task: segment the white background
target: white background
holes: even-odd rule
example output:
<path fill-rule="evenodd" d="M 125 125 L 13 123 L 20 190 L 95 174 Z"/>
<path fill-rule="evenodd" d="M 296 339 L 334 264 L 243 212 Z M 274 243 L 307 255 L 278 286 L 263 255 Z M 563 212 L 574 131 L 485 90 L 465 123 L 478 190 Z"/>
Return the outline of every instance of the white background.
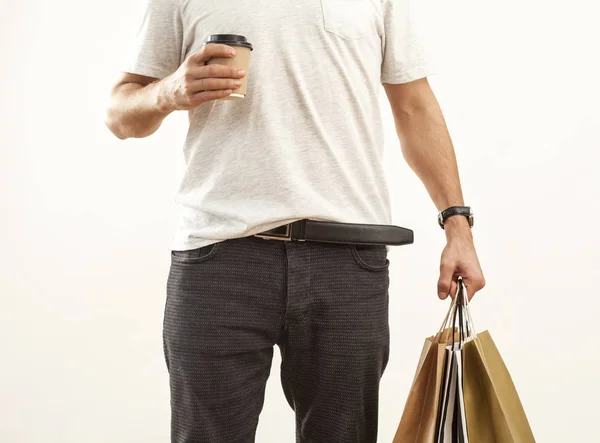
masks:
<path fill-rule="evenodd" d="M 158 132 L 147 139 L 118 141 L 102 123 L 108 92 L 139 21 L 140 1 L 21 1 L 1 0 L 0 149 L 0 440 L 4 443 L 157 443 L 169 440 L 168 379 L 162 353 L 161 330 L 171 233 L 175 226 L 173 196 L 181 168 L 181 150 L 187 123 L 184 112 L 169 117 Z M 475 297 L 472 307 L 477 328 L 490 330 L 514 379 L 538 443 L 597 442 L 599 384 L 600 182 L 597 171 L 600 163 L 598 61 L 597 9 L 592 1 L 510 0 L 495 2 L 465 1 L 428 3 L 432 43 L 439 68 L 431 82 L 444 111 L 456 148 L 465 200 L 476 212 L 475 241 L 488 286 Z M 386 167 L 393 195 L 394 223 L 415 229 L 415 244 L 390 250 L 390 285 L 391 358 L 382 380 L 380 406 L 380 442 L 392 442 L 425 337 L 435 332 L 448 306 L 436 294 L 439 260 L 446 238 L 435 222 L 437 211 L 420 182 L 404 162 L 382 89 L 382 104 L 387 120 Z M 276 351 L 257 437 L 257 443 L 293 443 L 294 419 L 279 386 L 279 356 Z"/>

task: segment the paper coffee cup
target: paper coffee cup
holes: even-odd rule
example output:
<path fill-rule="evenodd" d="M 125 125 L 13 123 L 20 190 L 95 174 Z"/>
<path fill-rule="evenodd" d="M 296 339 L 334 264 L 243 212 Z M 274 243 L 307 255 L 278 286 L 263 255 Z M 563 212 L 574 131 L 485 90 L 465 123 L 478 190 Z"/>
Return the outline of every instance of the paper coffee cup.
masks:
<path fill-rule="evenodd" d="M 235 57 L 211 57 L 205 64 L 220 64 L 230 66 L 239 69 L 244 69 L 247 73 L 242 79 L 241 85 L 228 96 L 220 99 L 223 100 L 230 100 L 241 99 L 245 97 L 247 89 L 247 82 L 249 69 L 250 53 L 253 49 L 252 45 L 247 41 L 246 37 L 240 35 L 230 34 L 215 34 L 209 36 L 204 45 L 214 43 L 223 44 L 235 47 L 236 53 Z"/>

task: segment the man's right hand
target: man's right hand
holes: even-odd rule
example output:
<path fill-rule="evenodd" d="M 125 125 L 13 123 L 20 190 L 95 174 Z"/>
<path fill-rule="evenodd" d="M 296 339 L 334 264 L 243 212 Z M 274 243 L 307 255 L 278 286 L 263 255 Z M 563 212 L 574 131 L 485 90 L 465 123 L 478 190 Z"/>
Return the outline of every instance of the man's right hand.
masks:
<path fill-rule="evenodd" d="M 168 112 L 175 110 L 191 110 L 205 102 L 225 97 L 232 93 L 232 90 L 238 88 L 241 84 L 241 79 L 246 75 L 245 71 L 219 64 L 204 64 L 212 57 L 234 57 L 235 48 L 222 44 L 211 43 L 204 46 L 198 51 L 190 55 L 186 59 L 176 71 L 162 80 L 161 94 L 164 99 L 164 110 Z"/>
<path fill-rule="evenodd" d="M 225 97 L 240 85 L 242 78 L 246 75 L 233 68 L 219 64 L 204 65 L 212 57 L 233 57 L 229 50 L 236 49 L 227 45 L 211 43 L 189 56 L 174 73 L 161 79 L 130 73 L 123 72 L 112 88 L 105 121 L 109 129 L 120 139 L 132 137 L 140 138 L 149 136 L 157 130 L 166 116 L 177 110 L 191 110 L 205 102 Z"/>

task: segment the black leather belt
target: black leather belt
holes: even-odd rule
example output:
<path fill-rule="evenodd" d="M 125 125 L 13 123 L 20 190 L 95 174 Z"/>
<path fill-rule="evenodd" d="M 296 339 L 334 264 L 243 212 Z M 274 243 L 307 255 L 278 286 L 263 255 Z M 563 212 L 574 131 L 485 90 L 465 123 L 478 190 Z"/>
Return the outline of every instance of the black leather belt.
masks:
<path fill-rule="evenodd" d="M 313 241 L 337 243 L 362 244 L 399 245 L 411 244 L 414 240 L 413 231 L 407 228 L 393 225 L 383 225 L 348 223 L 302 219 L 253 235 L 265 239 L 292 241 Z"/>

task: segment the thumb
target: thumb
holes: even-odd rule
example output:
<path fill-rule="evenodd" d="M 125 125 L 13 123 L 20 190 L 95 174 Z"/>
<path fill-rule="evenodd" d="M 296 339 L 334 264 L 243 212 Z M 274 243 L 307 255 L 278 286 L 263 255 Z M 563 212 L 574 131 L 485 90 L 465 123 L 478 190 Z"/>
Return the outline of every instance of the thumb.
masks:
<path fill-rule="evenodd" d="M 232 48 L 227 45 L 223 44 L 212 43 L 210 44 L 204 44 L 200 49 L 193 53 L 189 57 L 189 61 L 195 64 L 200 65 L 204 65 L 210 58 L 215 57 L 230 57 L 233 55 L 229 52 Z"/>
<path fill-rule="evenodd" d="M 191 64 L 198 65 L 204 65 L 207 60 L 210 59 L 210 55 L 208 53 L 211 48 L 207 45 L 203 45 L 200 49 L 189 55 L 188 60 Z"/>
<path fill-rule="evenodd" d="M 440 267 L 440 276 L 438 282 L 438 297 L 443 300 L 447 298 L 449 294 L 453 278 L 454 268 L 455 267 L 448 263 L 442 263 Z"/>

